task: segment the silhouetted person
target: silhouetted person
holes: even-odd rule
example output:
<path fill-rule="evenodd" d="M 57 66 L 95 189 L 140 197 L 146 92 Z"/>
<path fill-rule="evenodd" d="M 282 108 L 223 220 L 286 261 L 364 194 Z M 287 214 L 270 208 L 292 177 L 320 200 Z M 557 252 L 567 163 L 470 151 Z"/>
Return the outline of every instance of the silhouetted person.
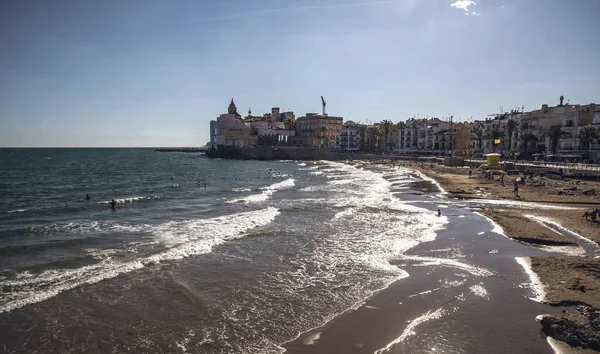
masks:
<path fill-rule="evenodd" d="M 441 215 L 441 211 L 439 208 L 437 211 L 437 216 L 440 217 Z"/>
<path fill-rule="evenodd" d="M 204 183 L 204 187 L 205 189 L 207 185 L 205 184 L 207 183 Z"/>
<path fill-rule="evenodd" d="M 116 199 L 112 199 L 112 201 L 110 203 L 112 209 L 116 209 L 116 204 L 117 204 L 115 200 Z"/>
<path fill-rule="evenodd" d="M 90 199 L 91 201 L 91 197 L 90 194 L 86 194 L 85 200 L 89 201 Z"/>

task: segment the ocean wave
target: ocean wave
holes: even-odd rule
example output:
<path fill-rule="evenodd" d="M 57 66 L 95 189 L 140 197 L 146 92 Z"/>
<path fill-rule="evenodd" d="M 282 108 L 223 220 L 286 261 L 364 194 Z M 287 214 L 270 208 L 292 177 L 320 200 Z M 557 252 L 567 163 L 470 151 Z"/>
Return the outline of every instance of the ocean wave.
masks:
<path fill-rule="evenodd" d="M 8 312 L 21 307 L 46 300 L 60 293 L 85 284 L 91 284 L 155 264 L 210 252 L 212 247 L 230 240 L 243 237 L 245 233 L 251 229 L 269 224 L 280 213 L 277 208 L 270 208 L 207 219 L 168 222 L 155 227 L 154 232 L 156 236 L 166 242 L 168 248 L 156 254 L 129 261 L 120 261 L 113 258 L 115 252 L 111 250 L 102 250 L 88 249 L 87 253 L 101 260 L 97 263 L 75 269 L 59 269 L 47 270 L 38 274 L 34 274 L 28 271 L 23 272 L 10 279 L 4 278 L 0 283 L 4 291 L 0 296 L 0 313 Z"/>
<path fill-rule="evenodd" d="M 266 201 L 276 191 L 287 188 L 292 188 L 295 184 L 295 180 L 292 178 L 279 182 L 275 183 L 269 186 L 260 188 L 263 192 L 259 194 L 255 194 L 247 196 L 243 198 L 237 198 L 225 201 L 225 203 L 231 204 L 234 203 L 242 203 L 246 204 L 251 203 L 257 203 Z"/>
<path fill-rule="evenodd" d="M 102 222 L 96 221 L 86 222 L 77 223 L 73 222 L 69 223 L 62 223 L 52 224 L 34 227 L 29 228 L 27 232 L 32 234 L 47 235 L 51 235 L 61 233 L 77 232 L 78 234 L 93 233 L 103 233 L 122 232 L 126 233 L 145 232 L 151 231 L 153 227 L 151 224 L 125 223 L 119 223 L 111 221 L 106 221 Z"/>
<path fill-rule="evenodd" d="M 138 196 L 123 198 L 117 198 L 113 199 L 115 200 L 117 204 L 132 203 L 139 201 L 146 201 L 151 200 L 160 199 L 164 196 L 158 195 L 154 195 L 156 196 Z M 109 200 L 105 201 L 99 201 L 96 203 L 101 204 L 109 204 L 113 201 L 112 200 Z"/>
<path fill-rule="evenodd" d="M 7 211 L 7 213 L 21 213 L 26 211 L 29 209 L 17 209 L 13 210 Z"/>
<path fill-rule="evenodd" d="M 408 337 L 416 334 L 415 329 L 416 327 L 425 322 L 438 319 L 444 316 L 447 312 L 443 308 L 439 308 L 434 311 L 429 311 L 422 315 L 409 322 L 409 323 L 400 336 L 389 343 L 383 348 L 376 350 L 373 354 L 382 354 L 390 351 L 392 347 L 406 340 Z"/>

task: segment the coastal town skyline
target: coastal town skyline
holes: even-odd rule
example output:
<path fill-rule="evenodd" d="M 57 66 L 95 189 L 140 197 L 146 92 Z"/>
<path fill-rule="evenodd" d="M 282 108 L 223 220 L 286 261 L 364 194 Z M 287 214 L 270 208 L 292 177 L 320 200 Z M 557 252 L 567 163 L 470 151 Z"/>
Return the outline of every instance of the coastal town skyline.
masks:
<path fill-rule="evenodd" d="M 600 97 L 597 81 L 592 73 L 600 72 L 600 48 L 592 45 L 600 27 L 594 16 L 600 9 L 600 3 L 585 1 L 506 1 L 440 0 L 432 1 L 394 0 L 262 1 L 255 3 L 241 1 L 169 4 L 156 2 L 87 5 L 67 0 L 50 2 L 36 1 L 26 3 L 8 0 L 0 5 L 0 48 L 4 54 L 0 61 L 0 147 L 32 146 L 200 146 L 209 140 L 208 122 L 225 109 L 229 99 L 234 96 L 241 112 L 267 112 L 273 105 L 301 114 L 320 111 L 320 95 L 326 96 L 332 113 L 354 121 L 404 120 L 410 117 L 448 117 L 483 119 L 486 115 L 524 106 L 526 111 L 539 108 L 543 104 L 554 105 L 561 94 L 572 103 L 588 104 Z"/>

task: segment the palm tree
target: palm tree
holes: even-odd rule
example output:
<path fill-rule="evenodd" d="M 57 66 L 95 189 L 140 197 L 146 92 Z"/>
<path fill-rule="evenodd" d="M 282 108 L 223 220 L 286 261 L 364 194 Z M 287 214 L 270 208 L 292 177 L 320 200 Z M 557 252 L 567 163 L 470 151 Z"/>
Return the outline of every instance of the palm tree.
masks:
<path fill-rule="evenodd" d="M 496 128 L 489 134 L 488 135 L 490 140 L 492 144 L 492 151 L 495 152 L 497 145 L 494 141 L 499 140 L 505 138 L 505 133 L 497 128 Z"/>
<path fill-rule="evenodd" d="M 383 145 L 384 151 L 387 147 L 387 142 L 388 134 L 394 125 L 392 121 L 386 119 L 382 121 L 381 120 L 380 126 L 383 131 L 384 144 Z"/>
<path fill-rule="evenodd" d="M 521 140 L 525 150 L 525 154 L 527 155 L 528 150 L 528 146 L 532 143 L 538 142 L 539 138 L 538 140 L 537 136 L 532 133 L 525 133 L 527 134 L 523 134 L 520 136 L 520 140 Z"/>
<path fill-rule="evenodd" d="M 507 122 L 506 126 L 507 136 L 508 134 L 509 155 L 512 148 L 512 137 L 514 132 L 518 133 L 519 131 L 519 122 L 515 120 L 511 117 Z"/>
<path fill-rule="evenodd" d="M 322 141 L 321 144 L 322 146 L 324 143 L 325 133 L 327 132 L 328 128 L 324 126 L 323 125 L 320 129 Z"/>
<path fill-rule="evenodd" d="M 360 147 L 360 151 L 365 151 L 366 146 L 365 145 L 366 140 L 367 128 L 365 125 L 361 124 L 360 124 L 358 128 L 358 132 L 360 135 L 360 141 L 359 143 Z"/>
<path fill-rule="evenodd" d="M 397 131 L 400 131 L 401 136 L 398 142 L 401 145 L 402 141 L 402 137 L 404 136 L 404 132 L 406 128 L 406 123 L 401 121 L 397 123 L 396 126 Z M 404 149 L 404 146 L 401 146 L 398 148 L 403 149 Z"/>
<path fill-rule="evenodd" d="M 489 137 L 489 133 L 484 131 L 483 129 L 476 129 L 472 134 L 472 140 L 474 140 L 478 142 L 479 148 L 479 152 L 482 153 L 483 151 L 483 146 L 482 142 L 483 140 L 488 138 Z"/>
<path fill-rule="evenodd" d="M 580 144 L 585 146 L 586 151 L 586 155 L 589 155 L 590 143 L 599 138 L 598 137 L 598 136 L 595 128 L 589 125 L 587 125 L 582 128 L 579 135 L 580 143 Z"/>
<path fill-rule="evenodd" d="M 556 152 L 558 145 L 560 139 L 564 137 L 569 134 L 562 130 L 560 125 L 555 125 L 557 126 L 552 126 L 550 132 L 546 135 L 549 137 L 550 141 L 552 154 L 556 154 Z"/>
<path fill-rule="evenodd" d="M 375 135 L 376 135 L 375 129 L 373 126 L 369 126 L 366 130 L 366 138 L 367 150 L 368 152 L 372 152 L 374 148 Z"/>

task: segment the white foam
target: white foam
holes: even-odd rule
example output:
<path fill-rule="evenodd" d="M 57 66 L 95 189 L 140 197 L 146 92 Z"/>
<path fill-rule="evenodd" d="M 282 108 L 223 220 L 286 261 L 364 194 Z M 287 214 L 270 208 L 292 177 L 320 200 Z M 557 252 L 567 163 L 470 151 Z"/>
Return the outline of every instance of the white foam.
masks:
<path fill-rule="evenodd" d="M 600 248 L 597 243 L 575 232 L 564 227 L 553 219 L 534 215 L 530 215 L 526 214 L 525 217 L 538 222 L 543 225 L 556 232 L 560 234 L 560 232 L 553 230 L 552 226 L 563 232 L 572 235 L 578 242 L 581 247 L 583 242 L 594 254 L 600 254 Z"/>
<path fill-rule="evenodd" d="M 481 216 L 487 220 L 492 224 L 493 228 L 493 229 L 490 231 L 506 237 L 507 237 L 502 227 L 493 220 L 485 215 L 479 212 L 473 212 L 473 213 Z"/>
<path fill-rule="evenodd" d="M 559 205 L 541 204 L 524 201 L 511 200 L 507 199 L 471 199 L 469 200 L 463 200 L 460 202 L 471 204 L 499 205 L 501 207 L 511 207 L 515 209 L 538 209 L 561 210 L 571 210 L 578 209 L 575 207 L 571 207 Z"/>
<path fill-rule="evenodd" d="M 488 291 L 480 284 L 482 284 L 484 283 L 481 283 L 477 285 L 472 286 L 469 288 L 472 294 L 473 293 L 475 295 L 483 298 L 489 300 L 489 295 Z"/>
<path fill-rule="evenodd" d="M 559 253 L 570 256 L 580 257 L 586 255 L 586 251 L 581 247 L 577 245 L 577 246 L 561 246 L 541 245 L 537 246 L 537 247 L 545 251 L 555 253 Z"/>
<path fill-rule="evenodd" d="M 440 288 L 435 288 L 433 289 L 432 289 L 420 292 L 420 293 L 413 294 L 408 296 L 407 298 L 410 298 L 425 295 L 429 294 L 433 292 L 442 289 Z"/>
<path fill-rule="evenodd" d="M 146 200 L 150 200 L 159 199 L 163 197 L 159 195 L 154 195 L 156 196 L 138 196 L 122 198 L 116 198 L 114 199 L 117 204 L 132 203 L 137 201 Z M 109 200 L 105 201 L 100 201 L 96 203 L 103 204 L 109 204 L 113 201 L 112 200 Z"/>
<path fill-rule="evenodd" d="M 242 203 L 246 204 L 251 203 L 256 203 L 263 202 L 269 199 L 274 192 L 283 189 L 293 187 L 295 184 L 295 180 L 292 178 L 279 182 L 275 183 L 267 187 L 259 188 L 264 191 L 259 194 L 255 194 L 247 196 L 243 198 L 239 198 L 228 200 L 224 203 Z"/>
<path fill-rule="evenodd" d="M 181 342 L 177 342 L 175 343 L 177 347 L 181 349 L 183 353 L 187 353 L 187 346 L 195 335 L 195 331 L 192 329 L 188 329 L 186 335 Z"/>
<path fill-rule="evenodd" d="M 419 261 L 419 266 L 426 266 L 437 265 L 450 267 L 463 270 L 477 276 L 485 277 L 494 275 L 494 272 L 491 271 L 484 268 L 473 266 L 459 261 L 454 259 L 449 259 L 429 257 L 417 256 L 404 256 L 403 259 Z"/>
<path fill-rule="evenodd" d="M 17 209 L 13 210 L 7 211 L 7 213 L 21 213 L 26 211 L 29 209 Z"/>
<path fill-rule="evenodd" d="M 235 192 L 250 192 L 251 190 L 250 188 L 240 187 L 238 188 L 233 188 L 232 191 Z"/>
<path fill-rule="evenodd" d="M 515 259 L 524 269 L 526 273 L 529 277 L 531 282 L 530 286 L 534 297 L 529 298 L 537 302 L 542 302 L 545 298 L 545 292 L 544 287 L 539 277 L 533 270 L 531 264 L 531 259 L 528 257 L 516 257 Z"/>
<path fill-rule="evenodd" d="M 438 309 L 434 311 L 430 311 L 412 320 L 399 337 L 394 340 L 384 347 L 375 351 L 374 354 L 381 354 L 390 351 L 393 346 L 404 341 L 408 337 L 416 334 L 415 329 L 417 326 L 427 321 L 432 320 L 438 319 L 444 316 L 445 312 L 442 308 L 438 308 Z"/>
<path fill-rule="evenodd" d="M 243 237 L 245 232 L 253 228 L 263 226 L 273 221 L 280 212 L 275 208 L 270 208 L 207 219 L 170 222 L 155 227 L 155 232 L 160 239 L 167 234 L 166 241 L 167 249 L 159 253 L 130 261 L 118 261 L 109 256 L 104 255 L 99 263 L 74 269 L 62 269 L 48 270 L 31 277 L 29 272 L 15 279 L 0 281 L 0 286 L 16 288 L 4 294 L 0 308 L 0 313 L 5 312 L 31 304 L 46 300 L 64 291 L 69 290 L 84 284 L 91 284 L 142 268 L 146 266 L 172 260 L 180 259 L 194 255 L 210 252 L 212 247 L 232 239 Z"/>

